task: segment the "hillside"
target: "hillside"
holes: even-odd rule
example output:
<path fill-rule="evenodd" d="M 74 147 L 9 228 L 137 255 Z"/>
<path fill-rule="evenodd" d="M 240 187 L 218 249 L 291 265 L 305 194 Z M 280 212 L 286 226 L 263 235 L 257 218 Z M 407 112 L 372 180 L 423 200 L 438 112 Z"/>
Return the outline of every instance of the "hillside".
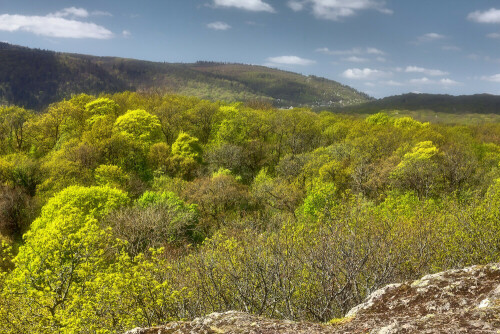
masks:
<path fill-rule="evenodd" d="M 99 57 L 31 49 L 0 42 L 0 104 L 13 104 L 35 109 L 40 109 L 51 103 L 78 93 L 96 94 L 101 93 L 112 93 L 126 90 L 137 91 L 151 90 L 191 95 L 206 99 L 219 99 L 231 101 L 266 100 L 279 107 L 297 106 L 343 106 L 356 104 L 371 100 L 367 95 L 334 81 L 313 76 L 305 76 L 262 66 L 205 62 L 190 64 L 175 64 L 109 57 Z"/>
<path fill-rule="evenodd" d="M 381 110 L 407 110 L 411 111 L 424 110 L 431 110 L 438 113 L 461 114 L 468 114 L 472 113 L 481 114 L 500 114 L 500 96 L 496 95 L 485 94 L 467 95 L 457 96 L 437 94 L 423 94 L 409 93 L 407 94 L 392 96 L 367 102 L 360 105 L 341 108 L 341 110 L 349 112 L 370 113 L 378 112 Z"/>

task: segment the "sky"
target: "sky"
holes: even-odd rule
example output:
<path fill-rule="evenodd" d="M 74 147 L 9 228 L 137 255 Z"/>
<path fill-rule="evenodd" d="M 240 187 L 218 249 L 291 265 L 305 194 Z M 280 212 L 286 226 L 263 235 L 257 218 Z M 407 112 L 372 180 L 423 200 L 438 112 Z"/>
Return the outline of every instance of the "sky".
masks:
<path fill-rule="evenodd" d="M 0 0 L 0 41 L 40 49 L 105 56 L 113 56 L 165 62 L 193 62 L 201 60 L 263 65 L 304 74 L 325 77 L 353 87 L 376 98 L 412 92 L 450 94 L 454 95 L 484 93 L 500 95 L 500 0 L 238 0 L 49 0 Z"/>

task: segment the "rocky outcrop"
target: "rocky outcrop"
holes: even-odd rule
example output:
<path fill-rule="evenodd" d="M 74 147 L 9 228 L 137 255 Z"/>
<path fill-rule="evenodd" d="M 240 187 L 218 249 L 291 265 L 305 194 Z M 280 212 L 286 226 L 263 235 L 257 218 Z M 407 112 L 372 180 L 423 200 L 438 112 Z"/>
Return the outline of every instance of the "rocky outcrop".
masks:
<path fill-rule="evenodd" d="M 452 270 L 426 276 L 419 280 L 409 283 L 390 285 L 373 293 L 364 303 L 353 308 L 346 316 L 355 318 L 349 325 L 344 327 L 344 332 L 354 332 L 358 329 L 363 329 L 367 332 L 386 334 L 393 333 L 500 333 L 500 263 L 484 266 L 476 266 L 458 270 Z"/>
<path fill-rule="evenodd" d="M 458 270 L 452 270 L 426 276 L 417 281 L 390 285 L 374 292 L 361 304 L 352 309 L 345 318 L 333 321 L 329 324 L 321 324 L 267 319 L 245 313 L 232 311 L 223 313 L 213 313 L 205 317 L 198 318 L 190 322 L 173 322 L 164 326 L 146 329 L 136 328 L 125 334 L 161 334 L 230 333 L 247 334 L 284 333 L 368 333 L 372 334 L 415 333 L 495 333 L 500 334 L 500 263 L 483 266 L 475 266 Z"/>

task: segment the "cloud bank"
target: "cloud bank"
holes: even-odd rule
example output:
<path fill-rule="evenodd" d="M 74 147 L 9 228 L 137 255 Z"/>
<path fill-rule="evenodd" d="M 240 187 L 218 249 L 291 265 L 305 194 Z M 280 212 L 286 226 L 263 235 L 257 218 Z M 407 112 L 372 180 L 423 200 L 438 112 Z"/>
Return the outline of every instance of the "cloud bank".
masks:
<path fill-rule="evenodd" d="M 481 77 L 482 80 L 492 82 L 500 83 L 500 74 L 494 74 L 496 75 L 489 76 L 485 76 Z"/>
<path fill-rule="evenodd" d="M 309 8 L 315 17 L 319 19 L 323 19 L 337 21 L 344 18 L 356 15 L 359 11 L 368 10 L 376 10 L 385 14 L 392 14 L 393 11 L 385 7 L 385 1 L 367 0 L 289 0 L 288 5 L 292 10 L 297 12 Z"/>
<path fill-rule="evenodd" d="M 213 0 L 213 7 L 224 7 L 229 8 L 231 7 L 249 11 L 260 12 L 260 11 L 274 13 L 275 11 L 273 7 L 267 3 L 261 0 Z"/>
<path fill-rule="evenodd" d="M 491 9 L 482 12 L 480 11 L 476 11 L 468 14 L 467 18 L 472 21 L 480 23 L 500 23 L 500 9 L 491 8 Z"/>
<path fill-rule="evenodd" d="M 365 68 L 361 69 L 357 68 L 351 68 L 353 69 L 348 69 L 341 74 L 343 78 L 350 79 L 358 80 L 362 79 L 369 80 L 374 80 L 383 77 L 389 76 L 390 74 L 391 73 L 375 69 Z"/>
<path fill-rule="evenodd" d="M 488 38 L 496 39 L 500 39 L 500 33 L 490 33 L 488 34 L 487 35 Z"/>
<path fill-rule="evenodd" d="M 218 21 L 217 22 L 213 22 L 206 25 L 210 29 L 220 31 L 224 31 L 230 29 L 231 27 L 230 25 L 224 22 Z"/>
<path fill-rule="evenodd" d="M 423 85 L 438 85 L 447 87 L 449 86 L 453 86 L 460 85 L 460 82 L 447 78 L 445 78 L 438 80 L 433 80 L 426 77 L 416 79 L 412 79 L 408 82 L 412 84 Z"/>
<path fill-rule="evenodd" d="M 115 36 L 113 33 L 104 27 L 91 22 L 83 22 L 78 19 L 86 18 L 90 15 L 88 11 L 82 8 L 69 7 L 57 12 L 49 14 L 45 16 L 32 16 L 4 14 L 0 15 L 0 31 L 14 32 L 19 31 L 27 32 L 42 36 L 61 38 L 74 38 L 109 39 Z"/>
<path fill-rule="evenodd" d="M 325 48 L 319 48 L 314 51 L 330 55 L 341 55 L 345 56 L 354 55 L 383 55 L 386 54 L 382 51 L 376 48 L 371 47 L 363 48 L 355 48 L 347 50 L 330 50 L 329 48 L 323 47 Z"/>
<path fill-rule="evenodd" d="M 444 76 L 449 74 L 448 72 L 440 71 L 442 70 L 432 69 L 428 69 L 420 67 L 414 66 L 407 66 L 405 70 L 406 73 L 422 73 L 429 76 Z"/>
<path fill-rule="evenodd" d="M 277 57 L 271 57 L 267 58 L 268 65 L 295 65 L 304 66 L 311 65 L 315 63 L 317 63 L 313 60 L 307 59 L 296 56 L 281 56 Z"/>
<path fill-rule="evenodd" d="M 344 61 L 358 63 L 368 62 L 369 60 L 369 59 L 361 57 L 355 56 L 349 56 L 351 57 L 343 58 L 341 59 Z"/>
<path fill-rule="evenodd" d="M 432 32 L 433 33 L 428 33 L 420 36 L 416 39 L 419 43 L 430 42 L 443 39 L 447 36 L 444 36 L 444 35 Z"/>
<path fill-rule="evenodd" d="M 89 16 L 89 14 L 87 10 L 83 8 L 69 7 L 71 8 L 66 8 L 62 10 L 52 14 L 47 15 L 49 16 L 60 17 L 66 17 L 70 16 L 82 18 L 85 18 Z"/>

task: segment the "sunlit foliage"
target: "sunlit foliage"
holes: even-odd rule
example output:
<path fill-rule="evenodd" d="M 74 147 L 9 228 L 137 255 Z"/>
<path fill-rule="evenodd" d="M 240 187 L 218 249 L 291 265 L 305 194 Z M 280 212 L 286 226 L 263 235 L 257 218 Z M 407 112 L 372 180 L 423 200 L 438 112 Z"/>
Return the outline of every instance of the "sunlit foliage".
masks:
<path fill-rule="evenodd" d="M 394 118 L 395 113 L 378 113 L 363 118 L 326 112 L 314 113 L 307 109 L 277 110 L 264 103 L 245 104 L 206 101 L 180 95 L 125 93 L 99 96 L 81 95 L 50 105 L 44 113 L 37 114 L 19 107 L 0 107 L 0 331 L 7 333 L 118 333 L 137 326 L 151 326 L 175 319 L 189 319 L 212 311 L 241 310 L 272 317 L 323 322 L 340 317 L 381 285 L 415 278 L 437 270 L 500 261 L 500 126 L 496 123 L 457 125 L 422 123 L 408 116 Z"/>

